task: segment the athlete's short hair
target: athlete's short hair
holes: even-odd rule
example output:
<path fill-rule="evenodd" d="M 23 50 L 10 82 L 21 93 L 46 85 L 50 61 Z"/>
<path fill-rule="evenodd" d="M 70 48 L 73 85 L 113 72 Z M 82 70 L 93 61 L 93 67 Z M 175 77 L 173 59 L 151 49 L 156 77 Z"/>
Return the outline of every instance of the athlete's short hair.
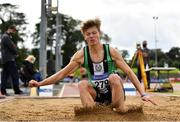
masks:
<path fill-rule="evenodd" d="M 100 30 L 101 22 L 99 18 L 94 18 L 96 19 L 90 19 L 82 23 L 81 30 L 82 34 L 83 33 L 88 29 L 95 26 L 95 28 L 96 26 L 98 30 L 100 33 Z"/>

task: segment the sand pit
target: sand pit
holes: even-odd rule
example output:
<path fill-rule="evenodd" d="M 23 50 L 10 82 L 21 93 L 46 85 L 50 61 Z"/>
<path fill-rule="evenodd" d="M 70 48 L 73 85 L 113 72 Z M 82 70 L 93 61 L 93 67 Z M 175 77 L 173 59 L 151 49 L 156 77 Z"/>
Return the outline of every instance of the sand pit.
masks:
<path fill-rule="evenodd" d="M 75 115 L 74 112 L 74 107 L 82 107 L 79 98 L 75 98 L 55 99 L 15 99 L 3 102 L 0 103 L 0 121 L 24 120 L 37 121 L 46 121 L 44 120 L 51 121 L 97 121 L 131 121 L 156 121 L 175 121 L 180 120 L 180 97 L 174 96 L 154 96 L 153 99 L 157 102 L 158 106 L 155 106 L 150 103 L 145 103 L 143 107 L 143 113 L 141 112 L 134 112 L 121 115 L 116 112 L 112 111 L 113 110 L 109 107 L 102 107 L 97 110 L 94 112 L 90 112 L 82 114 Z M 133 97 L 128 96 L 126 102 L 127 105 L 135 105 L 140 103 L 141 101 L 139 97 Z"/>

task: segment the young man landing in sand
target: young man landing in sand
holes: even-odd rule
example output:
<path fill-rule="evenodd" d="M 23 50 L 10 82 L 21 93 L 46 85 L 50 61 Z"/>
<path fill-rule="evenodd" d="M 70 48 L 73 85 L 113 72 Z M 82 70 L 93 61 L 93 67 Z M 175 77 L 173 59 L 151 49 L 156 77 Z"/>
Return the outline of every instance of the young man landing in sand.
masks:
<path fill-rule="evenodd" d="M 130 68 L 125 62 L 122 57 L 117 50 L 113 48 L 106 44 L 102 44 L 100 40 L 101 33 L 100 29 L 101 21 L 98 19 L 94 19 L 92 20 L 88 20 L 84 22 L 81 28 L 82 33 L 87 44 L 87 46 L 80 50 L 75 53 L 67 66 L 53 75 L 45 79 L 41 82 L 38 82 L 32 79 L 29 83 L 30 88 L 34 86 L 37 87 L 52 84 L 59 80 L 63 79 L 63 78 L 72 73 L 78 68 L 82 66 L 87 69 L 88 75 L 88 80 L 83 80 L 79 82 L 78 86 L 81 100 L 83 107 L 88 108 L 92 108 L 96 106 L 96 102 L 103 103 L 107 105 L 110 104 L 114 108 L 121 113 L 127 112 L 128 110 L 124 103 L 124 92 L 123 87 L 122 80 L 119 75 L 115 73 L 116 68 L 119 68 L 126 73 L 136 88 L 139 92 L 143 101 L 149 101 L 154 104 L 153 100 L 146 94 L 144 90 L 133 71 Z"/>

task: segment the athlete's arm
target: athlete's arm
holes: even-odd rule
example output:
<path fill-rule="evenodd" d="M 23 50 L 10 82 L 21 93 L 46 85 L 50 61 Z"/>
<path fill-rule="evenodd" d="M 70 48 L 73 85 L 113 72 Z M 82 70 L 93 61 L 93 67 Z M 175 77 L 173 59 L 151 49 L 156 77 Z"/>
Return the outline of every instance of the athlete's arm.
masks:
<path fill-rule="evenodd" d="M 115 62 L 117 67 L 123 70 L 128 76 L 136 88 L 139 92 L 141 96 L 142 100 L 148 102 L 148 101 L 155 105 L 158 105 L 150 98 L 151 97 L 147 95 L 144 90 L 140 83 L 140 82 L 133 71 L 132 70 L 127 64 L 117 50 L 113 48 L 110 48 L 110 51 L 112 58 Z"/>
<path fill-rule="evenodd" d="M 143 88 L 142 88 L 140 83 L 134 72 L 132 70 L 127 64 L 124 60 L 120 53 L 115 49 L 111 47 L 110 46 L 110 51 L 112 58 L 115 62 L 115 63 L 118 68 L 122 69 L 123 72 L 125 72 L 132 82 L 138 91 L 139 91 L 140 95 L 143 95 L 145 92 Z"/>
<path fill-rule="evenodd" d="M 53 84 L 57 81 L 62 79 L 73 72 L 77 69 L 78 69 L 81 64 L 82 64 L 83 58 L 84 57 L 83 54 L 83 50 L 79 50 L 81 51 L 78 51 L 75 53 L 67 66 L 53 75 L 43 80 L 44 81 L 39 82 L 32 80 L 30 81 L 29 85 L 30 87 L 34 86 L 39 87 L 37 86 L 42 86 L 46 85 Z"/>

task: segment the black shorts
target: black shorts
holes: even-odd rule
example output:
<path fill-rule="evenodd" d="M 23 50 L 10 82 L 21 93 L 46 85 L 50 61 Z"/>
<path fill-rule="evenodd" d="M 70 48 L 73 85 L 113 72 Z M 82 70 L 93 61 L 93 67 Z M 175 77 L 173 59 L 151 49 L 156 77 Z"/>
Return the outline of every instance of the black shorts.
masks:
<path fill-rule="evenodd" d="M 110 85 L 107 87 L 108 91 L 107 93 L 100 93 L 98 89 L 99 88 L 94 88 L 96 92 L 97 96 L 96 94 L 95 102 L 98 102 L 99 103 L 108 105 L 112 103 L 112 94 L 111 90 Z M 126 99 L 124 86 L 123 88 L 124 94 L 124 101 Z M 123 86 L 123 84 L 121 85 Z"/>
<path fill-rule="evenodd" d="M 108 92 L 104 93 L 100 93 L 98 89 L 99 88 L 94 88 L 96 92 L 97 96 L 96 94 L 95 102 L 102 103 L 103 104 L 107 104 L 107 105 L 111 103 L 112 103 L 112 93 L 110 87 L 109 85 L 107 89 L 108 89 Z"/>

